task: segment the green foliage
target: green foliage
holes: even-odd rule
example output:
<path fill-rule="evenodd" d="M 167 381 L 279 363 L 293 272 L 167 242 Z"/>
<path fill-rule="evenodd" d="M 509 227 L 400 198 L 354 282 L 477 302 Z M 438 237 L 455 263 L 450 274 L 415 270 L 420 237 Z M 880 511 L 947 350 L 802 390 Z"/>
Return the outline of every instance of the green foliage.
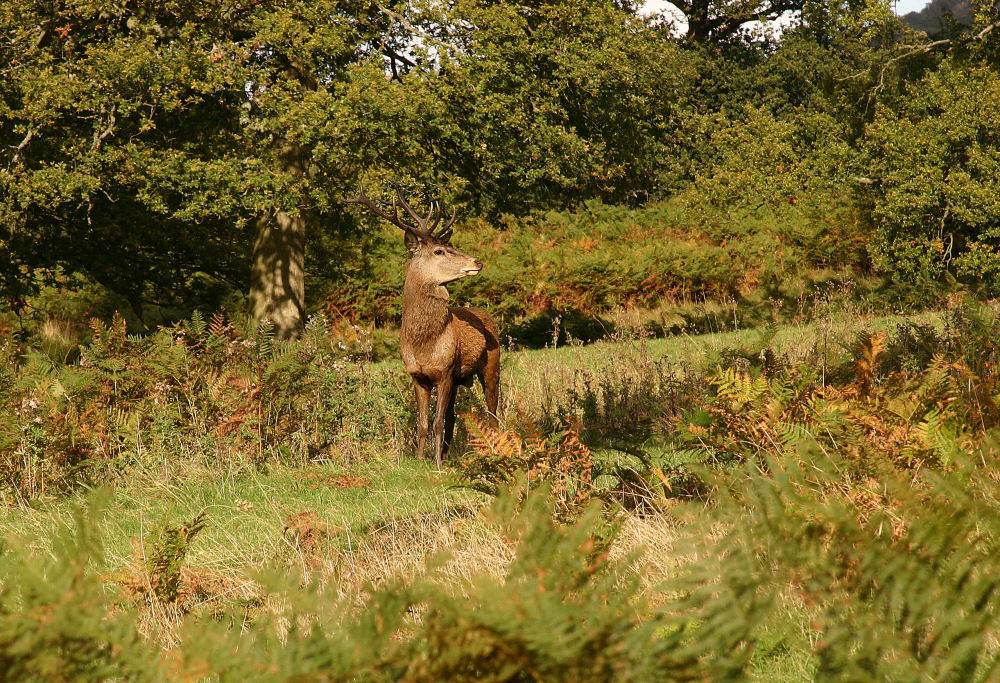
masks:
<path fill-rule="evenodd" d="M 698 196 L 687 196 L 634 210 L 592 202 L 575 212 L 547 212 L 511 221 L 501 234 L 482 222 L 468 222 L 457 234 L 455 242 L 487 264 L 481 275 L 453 286 L 456 298 L 487 309 L 503 322 L 503 334 L 533 347 L 576 340 L 592 341 L 614 332 L 613 312 L 620 309 L 659 308 L 663 315 L 650 322 L 650 334 L 662 335 L 686 329 L 709 329 L 709 320 L 724 304 L 737 306 L 746 321 L 799 314 L 802 300 L 828 283 L 849 279 L 866 256 L 858 215 L 834 199 L 779 205 L 760 212 L 707 208 Z M 367 264 L 328 292 L 325 306 L 353 319 L 388 324 L 398 323 L 405 260 L 402 243 L 396 232 L 374 234 L 367 240 Z"/>
<path fill-rule="evenodd" d="M 588 198 L 630 202 L 656 196 L 685 175 L 688 155 L 676 138 L 690 110 L 693 84 L 697 76 L 698 61 L 634 15 L 629 7 L 605 0 L 547 0 L 529 7 L 467 0 L 442 11 L 427 7 L 424 21 L 438 20 L 452 44 L 461 44 L 461 50 L 443 50 L 441 75 L 430 84 L 437 98 L 458 124 L 444 143 L 457 147 L 441 163 L 464 178 L 476 207 L 491 215 L 559 205 Z"/>
<path fill-rule="evenodd" d="M 811 652 L 818 679 L 991 680 L 998 665 L 991 636 L 999 618 L 995 606 L 998 517 L 996 468 L 996 314 L 976 306 L 956 305 L 948 312 L 943 330 L 906 324 L 892 333 L 866 333 L 844 347 L 843 361 L 831 362 L 825 382 L 815 360 L 792 364 L 762 353 L 752 364 L 738 354 L 717 371 L 671 385 L 686 390 L 678 399 L 627 403 L 643 420 L 614 418 L 623 393 L 617 384 L 644 386 L 644 392 L 664 398 L 653 364 L 626 374 L 618 367 L 599 380 L 585 379 L 569 395 L 592 447 L 605 443 L 616 428 L 643 439 L 636 469 L 648 499 L 670 509 L 668 498 L 686 492 L 666 468 L 659 443 L 672 444 L 672 457 L 690 457 L 687 469 L 701 479 L 699 495 L 711 497 L 717 507 L 710 520 L 726 529 L 723 541 L 709 543 L 704 560 L 687 567 L 685 597 L 667 609 L 693 618 L 688 634 L 713 678 L 742 676 L 783 623 L 808 634 L 806 640 L 780 636 Z M 603 463 L 594 452 L 595 481 Z M 654 433 L 637 429 L 636 424 L 654 425 Z"/>
<path fill-rule="evenodd" d="M 995 603 L 998 518 L 992 465 L 983 470 L 965 459 L 956 474 L 912 476 L 883 470 L 877 479 L 846 485 L 841 472 L 850 465 L 835 453 L 826 455 L 803 441 L 786 451 L 773 451 L 767 462 L 769 475 L 748 471 L 734 479 L 723 514 L 736 521 L 723 544 L 725 559 L 712 567 L 721 573 L 709 579 L 713 588 L 753 586 L 758 595 L 756 619 L 766 620 L 780 609 L 779 592 L 805 605 L 805 618 L 809 619 L 817 665 L 816 677 L 825 680 L 881 679 L 988 680 L 995 676 L 997 661 L 990 634 L 997 624 Z"/>
<path fill-rule="evenodd" d="M 399 268 L 383 245 L 358 236 L 343 199 L 362 176 L 378 192 L 396 185 L 428 199 L 441 195 L 471 215 L 502 223 L 526 246 L 509 256 L 524 264 L 553 229 L 529 214 L 595 201 L 634 207 L 693 187 L 690 212 L 697 218 L 711 205 L 710 223 L 746 225 L 737 242 L 716 230 L 705 240 L 698 220 L 683 220 L 678 234 L 656 234 L 659 250 L 630 247 L 573 259 L 565 273 L 496 270 L 502 281 L 476 285 L 484 300 L 521 303 L 520 318 L 565 287 L 581 311 L 701 296 L 719 299 L 756 289 L 758 277 L 797 278 L 802 264 L 840 258 L 841 265 L 863 268 L 852 177 L 869 174 L 860 136 L 876 102 L 889 106 L 880 116 L 907 117 L 879 69 L 900 27 L 883 2 L 802 3 L 804 22 L 779 43 L 738 41 L 733 9 L 697 2 L 690 23 L 712 22 L 694 44 L 721 30 L 723 51 L 678 43 L 661 27 L 637 17 L 635 5 L 598 0 L 550 0 L 527 7 L 466 1 L 443 7 L 428 3 L 370 8 L 330 1 L 320 4 L 272 0 L 240 12 L 217 4 L 128 7 L 98 2 L 51 11 L 45 3 L 19 0 L 0 13 L 0 61 L 6 64 L 0 98 L 0 213 L 3 292 L 16 312 L 41 284 L 77 290 L 85 280 L 125 299 L 133 323 L 183 317 L 197 307 L 214 312 L 241 291 L 256 228 L 278 212 L 305 216 L 309 228 L 307 280 L 335 309 L 383 322 L 399 314 L 386 300 L 397 288 Z M 472 231 L 481 244 L 507 241 L 483 224 Z M 990 267 L 984 245 L 962 272 Z M 631 223 L 634 217 L 606 215 L 602 219 Z M 909 74 L 892 72 L 889 86 Z"/>
<path fill-rule="evenodd" d="M 313 318 L 303 341 L 292 345 L 273 340 L 267 327 L 242 329 L 218 314 L 207 320 L 198 313 L 189 321 L 142 338 L 128 335 L 125 320 L 118 316 L 108 325 L 93 321 L 90 341 L 80 347 L 79 359 L 55 359 L 34 351 L 5 371 L 13 390 L 4 394 L 0 463 L 9 474 L 0 485 L 0 494 L 7 500 L 27 499 L 63 491 L 80 483 L 109 481 L 155 465 L 160 453 L 184 452 L 183 464 L 171 455 L 172 466 L 222 468 L 266 467 L 269 462 L 297 462 L 334 457 L 364 441 L 387 443 L 397 440 L 410 419 L 408 402 L 401 394 L 404 384 L 390 372 L 365 365 L 370 343 L 360 336 L 346 342 L 331 335 L 325 319 Z"/>
<path fill-rule="evenodd" d="M 944 283 L 949 272 L 990 296 L 995 296 L 998 264 L 994 246 L 1000 218 L 996 189 L 1000 183 L 1000 142 L 996 134 L 1000 126 L 993 103 L 1000 94 L 1000 78 L 992 65 L 952 57 L 909 87 L 905 101 L 898 109 L 881 108 L 866 132 L 867 163 L 873 184 L 865 196 L 876 230 L 871 249 L 875 267 L 892 275 L 900 297 L 928 301 Z"/>
<path fill-rule="evenodd" d="M 184 525 L 165 523 L 135 545 L 146 549 L 141 585 L 126 572 L 110 572 L 101 559 L 99 525 L 85 516 L 44 561 L 42 547 L 12 538 L 0 551 L 0 662 L 23 677 L 45 677 L 58 666 L 79 679 L 301 676 L 379 680 L 521 679 L 535 674 L 547 680 L 720 680 L 744 677 L 781 652 L 795 652 L 809 676 L 827 679 L 990 680 L 995 674 L 998 495 L 996 471 L 998 319 L 992 310 L 956 300 L 937 326 L 908 324 L 888 332 L 857 330 L 791 357 L 780 357 L 770 345 L 773 334 L 713 357 L 715 366 L 671 368 L 641 355 L 621 354 L 605 375 L 584 375 L 533 424 L 526 415 L 496 430 L 468 415 L 469 451 L 462 462 L 465 481 L 497 495 L 492 511 L 471 512 L 458 523 L 484 525 L 512 551 L 509 559 L 485 572 L 437 573 L 456 559 L 443 558 L 415 577 L 386 580 L 343 601 L 332 595 L 343 577 L 332 572 L 313 584 L 285 568 L 261 575 L 254 600 L 219 598 L 210 615 L 182 608 L 185 578 L 211 574 L 192 565 L 190 547 L 206 518 L 192 512 Z M 168 334 L 168 347 L 181 347 L 173 362 L 157 349 L 144 372 L 183 361 L 223 373 L 245 352 L 265 363 L 261 371 L 307 395 L 314 376 L 286 359 L 331 342 L 325 324 L 313 322 L 303 343 L 249 343 L 223 319 L 199 316 Z M 152 342 L 128 337 L 120 320 L 109 326 L 98 325 L 80 357 L 119 387 L 103 399 L 115 406 L 134 406 L 142 386 L 119 362 L 137 363 L 129 345 Z M 669 579 L 662 586 L 647 578 L 635 544 L 670 534 L 696 509 L 695 521 L 659 561 L 670 563 Z M 173 606 L 169 645 L 135 633 L 136 613 Z M 277 425 L 303 409 L 265 385 Z M 623 528 L 650 533 L 621 544 Z M 187 393 L 189 403 L 205 401 L 196 387 Z M 320 352 L 309 361 L 328 372 Z M 300 439 L 301 426 L 282 438 Z"/>
<path fill-rule="evenodd" d="M 147 569 L 153 593 L 161 601 L 171 603 L 177 601 L 181 578 L 181 570 L 190 545 L 197 534 L 204 528 L 206 521 L 206 514 L 203 509 L 190 522 L 177 526 L 164 522 L 156 533 L 147 561 Z"/>
<path fill-rule="evenodd" d="M 0 548 L 0 670 L 11 680 L 99 681 L 117 678 L 140 681 L 161 681 L 157 655 L 136 631 L 133 613 L 127 609 L 109 610 L 109 592 L 98 574 L 103 564 L 101 537 L 97 516 L 81 508 L 76 511 L 74 526 L 64 531 L 54 544 L 55 554 L 43 558 L 17 545 Z"/>
<path fill-rule="evenodd" d="M 724 207 L 801 202 L 822 206 L 825 198 L 842 190 L 854 153 L 849 143 L 848 130 L 830 114 L 805 108 L 790 110 L 779 117 L 765 108 L 748 104 L 743 111 L 735 113 L 730 120 L 721 120 L 712 136 L 712 145 L 720 150 L 718 160 L 709 167 L 696 186 L 714 204 Z"/>
<path fill-rule="evenodd" d="M 571 527 L 557 527 L 547 520 L 548 511 L 537 495 L 528 501 L 527 509 L 506 525 L 506 532 L 517 539 L 517 554 L 503 581 L 475 580 L 473 598 L 435 605 L 428 611 L 426 631 L 431 651 L 420 680 L 516 680 L 528 674 L 546 680 L 674 680 L 697 671 L 697 662 L 683 652 L 679 630 L 665 633 L 667 624 L 656 616 L 642 613 L 642 606 L 632 601 L 638 590 L 638 578 L 607 557 L 606 545 L 614 534 L 600 528 L 594 510 Z"/>
<path fill-rule="evenodd" d="M 343 249 L 351 250 L 352 222 L 343 211 L 344 197 L 362 175 L 383 187 L 394 184 L 444 195 L 487 215 L 564 205 L 595 197 L 619 201 L 641 201 L 677 184 L 690 162 L 675 135 L 685 119 L 698 61 L 635 16 L 632 10 L 608 1 L 553 0 L 530 8 L 467 2 L 445 8 L 432 5 L 377 7 L 277 0 L 240 10 L 216 3 L 129 7 L 106 1 L 51 9 L 46 3 L 18 0 L 0 11 L 0 62 L 4 63 L 0 105 L 0 214 L 3 294 L 19 300 L 60 273 L 83 274 L 126 299 L 133 309 L 164 308 L 186 314 L 199 304 L 214 310 L 246 277 L 256 224 L 280 211 L 304 214 L 310 223 L 310 278 L 337 281 Z M 398 78 L 386 79 L 388 65 Z"/>
<path fill-rule="evenodd" d="M 39 562 L 36 550 L 15 544 L 0 554 L 0 653 L 7 671 L 29 678 L 61 674 L 76 680 L 137 679 L 316 677 L 379 680 L 517 680 L 533 674 L 548 680 L 719 680 L 745 677 L 761 659 L 790 646 L 807 650 L 813 678 L 836 680 L 875 677 L 880 679 L 991 680 L 997 663 L 991 635 L 997 625 L 997 497 L 993 440 L 944 469 L 910 472 L 883 466 L 874 477 L 858 478 L 849 448 L 817 447 L 819 430 L 808 430 L 768 445 L 751 464 L 711 474 L 714 513 L 705 520 L 715 531 L 691 529 L 698 553 L 663 590 L 655 610 L 643 591 L 637 553 L 616 560 L 610 552 L 621 529 L 593 508 L 569 523 L 555 523 L 545 487 L 533 494 L 504 493 L 483 520 L 513 547 L 513 558 L 499 573 L 443 582 L 433 569 L 414 579 L 392 581 L 373 589 L 360 600 L 345 603 L 294 577 L 263 578 L 269 609 L 218 615 L 212 619 L 186 618 L 176 643 L 163 655 L 159 643 L 139 637 L 130 623 L 135 615 L 102 564 L 96 524 L 85 515 L 48 562 Z M 735 399 L 757 400 L 765 385 L 726 380 L 724 393 Z"/>
<path fill-rule="evenodd" d="M 183 639 L 158 667 L 158 644 L 140 638 L 126 626 L 131 615 L 115 593 L 100 586 L 101 564 L 88 547 L 100 538 L 79 532 L 62 555 L 64 579 L 43 586 L 43 572 L 31 568 L 32 552 L 22 549 L 0 567 L 3 592 L 0 598 L 0 653 L 9 673 L 27 677 L 56 675 L 75 680 L 100 680 L 112 677 L 182 680 L 190 676 L 262 680 L 270 677 L 429 681 L 446 680 L 520 680 L 530 675 L 550 680 L 671 680 L 696 674 L 700 665 L 681 645 L 682 631 L 663 615 L 650 614 L 637 599 L 639 580 L 626 563 L 610 559 L 606 549 L 616 533 L 593 511 L 569 527 L 554 524 L 544 496 L 534 495 L 522 505 L 514 505 L 514 498 L 500 499 L 488 523 L 512 542 L 516 556 L 500 577 L 473 576 L 461 586 L 442 585 L 432 572 L 409 582 L 390 584 L 374 591 L 358 608 L 321 594 L 317 586 L 271 580 L 272 599 L 286 607 L 282 614 L 264 614 L 233 629 L 212 620 L 190 624 Z"/>

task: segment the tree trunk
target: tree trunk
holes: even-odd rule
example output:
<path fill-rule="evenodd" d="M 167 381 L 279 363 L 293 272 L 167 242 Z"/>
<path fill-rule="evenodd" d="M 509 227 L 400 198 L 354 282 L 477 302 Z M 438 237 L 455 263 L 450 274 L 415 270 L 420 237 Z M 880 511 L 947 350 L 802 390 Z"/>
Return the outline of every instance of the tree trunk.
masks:
<path fill-rule="evenodd" d="M 688 31 L 686 35 L 687 40 L 697 43 L 704 43 L 709 41 L 712 26 L 712 22 L 710 18 L 710 4 L 709 0 L 691 0 L 686 16 L 688 23 Z"/>
<path fill-rule="evenodd" d="M 257 237 L 254 245 L 250 295 L 253 318 L 258 322 L 269 321 L 273 324 L 276 337 L 283 339 L 299 338 L 304 328 L 304 270 L 305 218 L 300 214 L 293 216 L 283 211 L 277 211 L 274 215 L 262 216 L 257 223 Z"/>
<path fill-rule="evenodd" d="M 298 339 L 304 330 L 305 310 L 304 254 L 305 250 L 306 220 L 304 209 L 293 214 L 280 210 L 262 215 L 257 222 L 257 235 L 253 249 L 250 298 L 253 318 L 256 322 L 269 321 L 274 325 L 275 336 L 281 339 Z M 281 154 L 289 172 L 302 175 L 301 155 L 297 149 L 285 148 Z"/>

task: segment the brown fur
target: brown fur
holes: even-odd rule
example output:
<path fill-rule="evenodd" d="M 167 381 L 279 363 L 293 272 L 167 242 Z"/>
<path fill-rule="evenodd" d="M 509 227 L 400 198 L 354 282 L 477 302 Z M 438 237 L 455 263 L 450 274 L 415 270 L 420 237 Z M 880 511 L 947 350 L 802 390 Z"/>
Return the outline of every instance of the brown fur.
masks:
<path fill-rule="evenodd" d="M 404 230 L 405 243 L 411 254 L 405 281 L 401 338 L 401 350 L 404 366 L 413 379 L 418 409 L 417 453 L 423 456 L 428 428 L 431 392 L 436 389 L 438 395 L 437 410 L 434 426 L 436 464 L 440 467 L 453 435 L 456 391 L 459 385 L 469 386 L 477 376 L 482 384 L 490 419 L 495 422 L 499 396 L 499 338 L 497 326 L 487 312 L 477 308 L 449 307 L 447 284 L 479 273 L 484 264 L 453 247 L 450 243 L 456 212 L 441 226 L 444 214 L 439 204 L 432 202 L 426 216 L 422 217 L 406 202 L 398 191 L 391 212 L 380 207 L 359 189 L 359 194 L 353 202 L 366 207 L 376 215 Z M 409 218 L 401 217 L 400 208 Z"/>
<path fill-rule="evenodd" d="M 455 417 L 455 399 L 458 386 L 470 386 L 476 377 L 483 387 L 488 413 L 495 420 L 499 396 L 499 336 L 496 324 L 486 311 L 476 308 L 450 307 L 447 289 L 420 266 L 419 249 L 434 249 L 437 244 L 430 243 L 419 246 L 410 263 L 404 288 L 403 319 L 401 333 L 401 351 L 405 368 L 413 379 L 418 409 L 417 453 L 424 453 L 428 429 L 431 391 L 436 389 L 438 397 L 437 412 L 433 427 L 435 443 L 435 461 L 440 466 L 453 436 Z M 478 262 L 450 247 L 447 258 L 465 265 Z"/>

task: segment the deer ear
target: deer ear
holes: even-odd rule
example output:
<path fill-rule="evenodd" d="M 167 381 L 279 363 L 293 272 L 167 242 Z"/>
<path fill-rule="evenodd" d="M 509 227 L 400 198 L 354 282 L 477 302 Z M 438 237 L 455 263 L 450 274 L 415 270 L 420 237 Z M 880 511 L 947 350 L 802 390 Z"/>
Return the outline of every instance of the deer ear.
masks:
<path fill-rule="evenodd" d="M 404 233 L 404 242 L 406 247 L 412 256 L 419 247 L 421 242 L 421 240 L 417 237 L 408 231 Z"/>

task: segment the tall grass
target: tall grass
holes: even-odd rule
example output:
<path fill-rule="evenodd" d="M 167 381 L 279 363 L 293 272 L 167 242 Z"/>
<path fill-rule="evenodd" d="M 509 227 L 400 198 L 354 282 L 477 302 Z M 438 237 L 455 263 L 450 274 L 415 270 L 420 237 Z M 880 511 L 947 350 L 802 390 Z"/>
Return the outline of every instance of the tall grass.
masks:
<path fill-rule="evenodd" d="M 408 459 L 406 442 L 377 421 L 409 431 L 405 378 L 394 364 L 369 362 L 364 347 L 344 349 L 316 322 L 303 344 L 277 347 L 262 332 L 199 319 L 149 338 L 130 338 L 121 327 L 100 327 L 74 362 L 35 355 L 0 369 L 0 380 L 13 390 L 4 453 L 24 453 L 25 433 L 37 428 L 38 471 L 53 467 L 40 490 L 25 489 L 26 474 L 9 488 L 0 563 L 0 664 L 20 678 L 45 678 L 60 670 L 77 679 L 305 678 L 548 680 L 806 679 L 991 680 L 996 674 L 997 478 L 998 319 L 991 309 L 956 300 L 942 314 L 913 319 L 830 317 L 810 326 L 651 341 L 638 339 L 507 355 L 503 424 L 495 431 L 476 417 L 477 398 L 466 393 L 462 407 L 467 428 L 454 471 L 439 473 Z M 89 483 L 110 484 L 107 515 L 56 498 Z M 75 442 L 83 461 L 57 461 L 63 445 L 93 424 L 105 425 Z M 140 440 L 124 430 L 129 421 L 92 421 L 80 416 L 114 414 L 139 415 Z M 148 438 L 158 428 L 175 441 Z M 186 444 L 171 455 L 165 444 Z M 378 457 L 363 450 L 381 443 Z"/>

